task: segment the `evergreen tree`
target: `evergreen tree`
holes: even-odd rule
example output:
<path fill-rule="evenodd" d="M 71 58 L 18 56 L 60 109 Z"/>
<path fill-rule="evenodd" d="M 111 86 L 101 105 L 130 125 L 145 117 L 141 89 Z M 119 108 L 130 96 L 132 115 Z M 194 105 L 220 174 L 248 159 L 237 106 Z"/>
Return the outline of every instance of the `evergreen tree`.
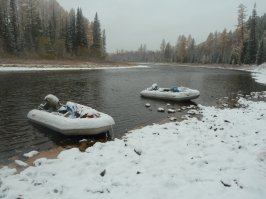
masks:
<path fill-rule="evenodd" d="M 195 42 L 194 38 L 191 37 L 191 35 L 189 35 L 187 43 L 188 46 L 187 51 L 187 62 L 189 63 L 193 63 L 195 58 Z"/>
<path fill-rule="evenodd" d="M 66 26 L 67 34 L 66 32 L 65 44 L 66 50 L 71 54 L 73 54 L 76 48 L 75 41 L 76 43 L 76 18 L 74 9 L 71 9 L 69 13 L 67 22 Z"/>
<path fill-rule="evenodd" d="M 183 63 L 187 61 L 187 40 L 185 36 L 183 35 L 182 34 L 179 47 L 178 51 L 179 59 L 180 57 L 180 62 Z"/>
<path fill-rule="evenodd" d="M 1 29 L 0 35 L 1 35 L 0 37 L 2 45 L 2 49 L 6 52 L 8 53 L 12 53 L 12 46 L 14 39 L 10 37 L 12 36 L 11 32 L 11 28 L 12 28 L 10 25 L 9 13 L 8 9 L 9 9 L 8 1 L 4 1 L 2 0 L 0 6 L 0 26 L 1 24 L 0 31 Z"/>
<path fill-rule="evenodd" d="M 29 0 L 24 3 L 23 10 L 20 12 L 23 12 L 25 16 L 25 20 L 23 25 L 25 30 L 24 29 L 25 46 L 28 51 L 32 51 L 32 50 L 36 51 L 38 48 L 38 40 L 41 35 L 42 29 L 41 25 L 41 21 L 38 10 L 38 2 L 34 0 Z"/>
<path fill-rule="evenodd" d="M 93 24 L 93 42 L 92 46 L 94 53 L 95 56 L 99 57 L 101 54 L 101 31 L 100 22 L 98 18 L 98 14 L 96 13 Z"/>
<path fill-rule="evenodd" d="M 69 31 L 70 27 L 69 18 L 66 19 L 65 27 L 66 31 L 65 36 L 65 48 L 67 52 L 71 52 L 72 47 L 71 49 L 70 39 L 70 36 Z"/>
<path fill-rule="evenodd" d="M 165 39 L 163 39 L 160 46 L 160 47 L 161 61 L 165 61 L 164 58 L 164 56 L 166 45 Z"/>
<path fill-rule="evenodd" d="M 51 42 L 54 43 L 56 39 L 56 33 L 57 25 L 57 21 L 55 11 L 56 13 L 55 8 L 54 2 L 53 1 L 52 11 L 52 15 L 49 21 L 49 37 Z"/>
<path fill-rule="evenodd" d="M 102 35 L 102 45 L 101 50 L 102 48 L 102 56 L 104 59 L 107 55 L 106 50 L 106 35 L 105 30 L 103 30 Z"/>
<path fill-rule="evenodd" d="M 219 56 L 220 60 L 219 58 L 219 63 L 222 63 L 220 62 L 224 63 L 225 61 L 225 54 L 227 43 L 227 31 L 225 28 L 222 33 L 220 35 L 219 39 L 219 43 L 218 45 L 220 49 Z"/>
<path fill-rule="evenodd" d="M 251 19 L 250 20 L 250 29 L 247 48 L 245 59 L 245 63 L 248 64 L 254 64 L 256 60 L 257 48 L 257 42 L 256 25 L 257 16 L 256 9 L 256 5 L 255 5 L 253 10 Z"/>
<path fill-rule="evenodd" d="M 4 27 L 3 18 L 3 8 L 2 1 L 0 0 L 0 53 L 2 53 L 3 47 L 3 34 L 2 36 L 3 30 L 3 25 Z"/>
<path fill-rule="evenodd" d="M 17 9 L 16 0 L 10 0 L 10 35 L 11 33 L 10 38 L 11 39 L 10 41 L 13 53 L 17 53 L 19 49 L 18 44 L 19 35 L 18 37 L 19 32 L 18 23 Z"/>
<path fill-rule="evenodd" d="M 2 1 L 3 0 L 0 0 L 0 40 L 2 37 L 4 22 L 4 5 Z"/>
<path fill-rule="evenodd" d="M 166 62 L 170 62 L 172 57 L 172 48 L 170 43 L 168 42 L 166 45 L 164 53 L 164 59 Z"/>
<path fill-rule="evenodd" d="M 81 8 L 78 8 L 77 12 L 76 23 L 76 46 L 79 47 L 88 48 L 88 44 L 86 32 L 85 31 L 84 20 Z"/>
<path fill-rule="evenodd" d="M 264 43 L 263 38 L 260 42 L 258 50 L 256 57 L 256 64 L 259 65 L 265 62 L 266 62 L 264 48 Z"/>
<path fill-rule="evenodd" d="M 240 64 L 243 62 L 243 58 L 244 52 L 243 54 L 245 42 L 246 28 L 245 20 L 246 18 L 246 7 L 242 4 L 240 4 L 238 8 L 239 8 L 238 13 L 238 24 L 237 26 L 238 40 L 237 50 L 234 51 L 238 53 L 238 54 L 234 56 L 237 57 L 237 63 Z"/>

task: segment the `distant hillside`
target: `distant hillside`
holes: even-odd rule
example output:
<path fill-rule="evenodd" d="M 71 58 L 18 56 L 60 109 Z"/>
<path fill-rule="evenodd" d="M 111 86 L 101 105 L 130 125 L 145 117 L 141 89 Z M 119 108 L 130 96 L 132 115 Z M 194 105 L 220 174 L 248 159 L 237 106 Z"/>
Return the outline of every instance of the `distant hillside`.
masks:
<path fill-rule="evenodd" d="M 102 32 L 97 12 L 93 21 L 91 22 L 83 16 L 81 7 L 76 10 L 65 11 L 56 0 L 0 0 L 0 57 L 12 57 L 14 56 L 24 58 L 43 58 L 47 59 L 64 58 L 104 59 L 106 55 L 106 44 L 105 31 Z"/>

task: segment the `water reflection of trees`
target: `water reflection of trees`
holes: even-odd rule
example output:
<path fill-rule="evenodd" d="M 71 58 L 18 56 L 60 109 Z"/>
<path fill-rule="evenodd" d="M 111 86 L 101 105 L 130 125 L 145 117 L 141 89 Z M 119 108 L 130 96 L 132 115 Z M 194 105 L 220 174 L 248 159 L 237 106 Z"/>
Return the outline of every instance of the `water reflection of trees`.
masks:
<path fill-rule="evenodd" d="M 266 89 L 266 87 L 255 82 L 251 76 L 249 72 L 237 71 L 220 70 L 214 69 L 214 72 L 209 73 L 209 72 L 204 73 L 202 72 L 193 75 L 193 78 L 188 78 L 190 79 L 185 82 L 189 85 L 193 85 L 194 88 L 198 89 L 201 93 L 201 97 L 195 101 L 199 103 L 205 105 L 213 105 L 209 103 L 214 101 L 214 99 L 229 96 L 233 93 L 240 91 L 243 93 L 249 93 L 253 91 L 261 91 Z"/>

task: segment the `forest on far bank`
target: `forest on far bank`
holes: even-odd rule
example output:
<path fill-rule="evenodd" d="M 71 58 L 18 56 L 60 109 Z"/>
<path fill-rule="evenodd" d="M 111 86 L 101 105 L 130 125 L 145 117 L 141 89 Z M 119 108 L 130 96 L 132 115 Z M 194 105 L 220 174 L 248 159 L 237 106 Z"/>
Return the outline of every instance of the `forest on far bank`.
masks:
<path fill-rule="evenodd" d="M 236 29 L 232 31 L 229 31 L 225 29 L 221 32 L 214 32 L 210 33 L 205 41 L 199 44 L 196 44 L 195 40 L 191 35 L 187 36 L 183 35 L 178 36 L 177 42 L 174 45 L 169 42 L 162 40 L 159 50 L 154 51 L 148 50 L 145 44 L 140 45 L 139 49 L 135 51 L 118 50 L 117 52 L 110 55 L 110 59 L 114 61 L 123 61 L 146 62 L 161 62 L 184 63 L 218 64 L 258 64 L 256 65 L 266 62 L 266 12 L 262 17 L 257 16 L 256 7 L 255 4 L 251 16 L 247 17 L 246 8 L 244 4 L 240 4 L 237 11 L 238 15 Z"/>
<path fill-rule="evenodd" d="M 97 13 L 92 21 L 83 16 L 81 7 L 76 10 L 72 9 L 69 11 L 64 10 L 56 0 L 0 0 L 0 58 L 8 58 L 51 59 L 96 60 L 105 60 L 108 56 L 108 60 L 114 61 L 131 62 L 159 62 L 182 63 L 221 64 L 260 64 L 266 61 L 266 14 L 257 17 L 256 6 L 255 4 L 250 16 L 248 16 L 245 5 L 240 4 L 237 11 L 239 16 L 236 20 L 236 30 L 229 30 L 225 29 L 221 31 L 211 32 L 203 43 L 196 44 L 195 40 L 191 35 L 187 36 L 183 35 L 177 36 L 177 41 L 175 44 L 162 40 L 159 50 L 148 50 L 146 44 L 141 44 L 138 50 L 133 51 L 117 50 L 117 52 L 108 55 L 106 51 L 106 37 L 105 30 L 102 31 L 100 21 Z"/>
<path fill-rule="evenodd" d="M 76 11 L 72 9 L 68 12 L 63 9 L 56 0 L 0 0 L 0 58 L 8 58 L 12 57 L 38 59 L 63 59 L 67 58 L 72 59 L 95 59 L 97 60 L 106 58 L 106 39 L 105 30 L 102 31 L 100 22 L 97 12 L 92 22 L 83 16 L 82 9 L 78 8 Z"/>

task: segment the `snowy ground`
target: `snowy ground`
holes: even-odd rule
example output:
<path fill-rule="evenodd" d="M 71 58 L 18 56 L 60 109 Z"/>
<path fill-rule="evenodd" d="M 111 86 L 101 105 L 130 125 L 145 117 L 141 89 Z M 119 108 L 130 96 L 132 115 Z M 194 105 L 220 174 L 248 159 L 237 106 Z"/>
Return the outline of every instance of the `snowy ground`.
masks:
<path fill-rule="evenodd" d="M 266 198 L 266 103 L 249 101 L 244 99 L 239 99 L 242 108 L 234 109 L 220 109 L 200 106 L 200 110 L 203 119 L 190 118 L 181 122 L 173 122 L 161 125 L 156 124 L 135 130 L 120 140 L 118 139 L 104 144 L 97 143 L 83 153 L 75 148 L 61 152 L 57 159 L 39 159 L 35 161 L 34 165 L 17 174 L 15 169 L 5 167 L 0 170 L 0 198 L 69 198 L 100 198 L 117 199 L 121 198 L 134 199 L 160 198 L 207 199 L 227 198 L 240 199 L 259 199 Z M 262 83 L 266 82 L 266 66 L 262 65 L 260 70 L 253 76 Z M 266 92 L 261 93 L 252 93 L 255 99 L 258 95 L 266 97 Z M 17 161 L 22 167 L 24 162 Z"/>
<path fill-rule="evenodd" d="M 251 69 L 253 78 L 258 82 L 264 84 L 266 84 L 266 63 L 265 63 L 261 65 L 257 67 L 258 66 L 255 66 Z"/>

